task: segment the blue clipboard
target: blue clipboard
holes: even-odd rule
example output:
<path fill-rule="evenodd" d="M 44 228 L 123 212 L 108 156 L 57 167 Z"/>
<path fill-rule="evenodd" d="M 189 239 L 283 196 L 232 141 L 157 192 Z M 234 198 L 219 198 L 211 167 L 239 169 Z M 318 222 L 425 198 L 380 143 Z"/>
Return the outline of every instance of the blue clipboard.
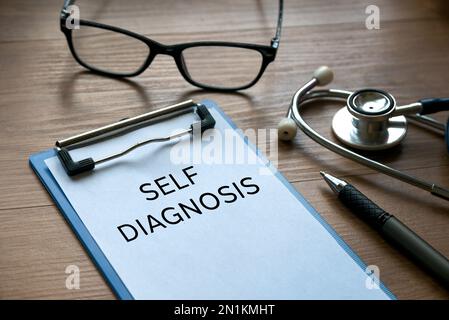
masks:
<path fill-rule="evenodd" d="M 92 236 L 89 232 L 52 175 L 45 162 L 46 159 L 56 156 L 56 152 L 53 148 L 45 151 L 34 154 L 30 156 L 29 161 L 30 165 L 45 187 L 60 211 L 68 222 L 85 249 L 104 277 L 115 294 L 119 299 L 130 300 L 134 299 L 132 295 L 129 291 Z M 275 175 L 288 189 L 307 209 L 313 216 L 332 236 L 337 242 L 352 258 L 365 272 L 367 266 L 361 259 L 346 243 L 336 232 L 307 201 L 288 181 L 280 172 L 271 166 L 269 167 Z M 213 108 L 218 111 L 234 130 L 238 128 L 235 124 L 221 109 L 216 103 L 210 100 L 204 100 L 200 102 L 209 108 Z M 266 158 L 240 131 L 239 133 L 250 148 L 257 153 L 259 157 Z M 380 289 L 384 291 L 388 297 L 395 300 L 396 298 L 386 286 L 379 280 Z"/>

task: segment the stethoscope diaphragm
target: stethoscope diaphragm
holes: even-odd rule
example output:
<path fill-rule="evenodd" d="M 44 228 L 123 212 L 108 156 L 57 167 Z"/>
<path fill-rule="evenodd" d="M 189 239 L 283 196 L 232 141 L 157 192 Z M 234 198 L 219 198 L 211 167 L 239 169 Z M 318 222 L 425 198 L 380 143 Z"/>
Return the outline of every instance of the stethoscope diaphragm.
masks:
<path fill-rule="evenodd" d="M 332 130 L 339 141 L 353 148 L 364 150 L 382 150 L 390 148 L 398 144 L 405 138 L 407 131 L 407 121 L 404 115 L 392 116 L 392 114 L 395 110 L 396 104 L 394 97 L 390 94 L 382 90 L 376 89 L 363 89 L 354 92 L 348 96 L 345 107 L 341 108 L 334 116 L 332 122 Z"/>

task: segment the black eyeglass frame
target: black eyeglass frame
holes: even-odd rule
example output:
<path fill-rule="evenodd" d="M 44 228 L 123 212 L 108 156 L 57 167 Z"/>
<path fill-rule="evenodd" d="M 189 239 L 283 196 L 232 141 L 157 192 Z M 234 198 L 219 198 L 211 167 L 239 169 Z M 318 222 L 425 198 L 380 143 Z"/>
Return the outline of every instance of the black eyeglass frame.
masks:
<path fill-rule="evenodd" d="M 71 16 L 67 6 L 74 4 L 76 0 L 65 0 L 63 8 L 60 15 L 60 27 L 67 40 L 70 51 L 76 61 L 82 66 L 95 73 L 107 76 L 120 78 L 137 76 L 146 70 L 158 54 L 168 55 L 174 58 L 179 71 L 186 81 L 193 85 L 207 90 L 224 91 L 235 91 L 247 89 L 257 83 L 263 74 L 267 66 L 275 59 L 281 36 L 283 13 L 283 0 L 279 0 L 279 10 L 275 37 L 274 35 L 269 46 L 235 42 L 213 41 L 205 41 L 184 43 L 172 45 L 166 45 L 162 44 L 142 35 L 117 27 L 82 19 L 79 20 L 80 26 L 88 26 L 120 33 L 137 39 L 145 43 L 149 48 L 149 54 L 146 60 L 139 69 L 131 73 L 118 73 L 96 68 L 84 62 L 78 55 L 73 45 L 72 34 L 73 29 L 66 27 L 66 21 Z M 255 79 L 246 85 L 234 87 L 223 87 L 211 86 L 197 82 L 189 75 L 182 53 L 186 48 L 201 47 L 201 46 L 228 47 L 240 48 L 254 50 L 258 52 L 262 55 L 262 61 L 260 70 Z"/>

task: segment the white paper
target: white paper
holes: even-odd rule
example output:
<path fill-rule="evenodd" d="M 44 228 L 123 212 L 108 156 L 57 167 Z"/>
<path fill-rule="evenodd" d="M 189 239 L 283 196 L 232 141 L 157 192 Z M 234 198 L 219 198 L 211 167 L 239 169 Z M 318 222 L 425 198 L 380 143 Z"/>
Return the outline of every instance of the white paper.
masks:
<path fill-rule="evenodd" d="M 170 160 L 170 151 L 177 141 L 150 145 L 137 149 L 126 156 L 97 167 L 92 173 L 73 178 L 68 177 L 57 158 L 48 159 L 46 163 L 75 210 L 133 297 L 137 299 L 389 299 L 388 295 L 381 289 L 367 289 L 367 275 L 335 239 L 275 175 L 261 174 L 264 164 L 194 164 L 194 168 L 188 172 L 198 174 L 192 178 L 195 184 L 152 201 L 145 199 L 149 196 L 138 189 L 144 183 L 154 183 L 154 179 L 171 174 L 182 184 L 188 181 L 181 171 L 190 164 L 174 165 Z M 261 188 L 256 194 L 248 195 L 231 203 L 225 203 L 222 197 L 218 209 L 204 210 L 202 214 L 190 213 L 191 218 L 177 224 L 155 227 L 153 232 L 146 235 L 137 226 L 137 218 L 148 232 L 147 214 L 159 218 L 162 209 L 182 203 L 189 204 L 189 199 L 196 201 L 207 191 L 216 194 L 219 187 L 238 182 L 244 177 L 249 177 Z M 93 157 L 94 159 L 128 147 L 138 141 L 167 134 L 176 129 L 187 128 L 195 118 L 190 113 L 177 118 L 155 124 L 97 144 L 71 151 L 74 158 Z M 124 224 L 133 224 L 140 232 L 135 240 L 127 242 L 117 227 Z M 216 128 L 221 131 L 232 128 L 216 109 L 209 109 L 217 122 Z M 172 182 L 165 190 L 174 189 Z M 191 143 L 188 138 L 181 143 Z M 249 154 L 254 153 L 247 147 Z"/>

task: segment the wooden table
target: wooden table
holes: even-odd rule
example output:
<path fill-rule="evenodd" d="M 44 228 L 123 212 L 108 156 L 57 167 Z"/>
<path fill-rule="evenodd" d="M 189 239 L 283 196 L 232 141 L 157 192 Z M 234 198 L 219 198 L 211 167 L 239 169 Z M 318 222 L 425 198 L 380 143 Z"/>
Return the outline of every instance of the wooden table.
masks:
<path fill-rule="evenodd" d="M 449 3 L 443 0 L 423 1 L 376 1 L 381 15 L 380 30 L 367 30 L 365 9 L 372 1 L 348 0 L 331 1 L 321 0 L 286 1 L 283 35 L 277 58 L 256 86 L 234 95 L 199 91 L 183 80 L 171 58 L 159 56 L 145 73 L 128 81 L 115 80 L 85 72 L 72 58 L 57 22 L 62 1 L 43 0 L 36 2 L 17 0 L 3 0 L 0 4 L 0 167 L 2 171 L 0 187 L 0 298 L 114 298 L 113 294 L 28 165 L 28 155 L 52 146 L 55 140 L 189 98 L 198 99 L 207 97 L 216 100 L 241 128 L 274 128 L 285 112 L 294 91 L 308 79 L 315 67 L 326 64 L 336 71 L 335 88 L 379 87 L 391 91 L 402 104 L 424 97 L 449 95 Z M 278 167 L 366 263 L 379 266 L 381 280 L 401 299 L 448 299 L 449 295 L 438 283 L 392 248 L 372 230 L 345 210 L 321 179 L 318 172 L 324 169 L 350 181 L 386 209 L 397 216 L 449 257 L 449 204 L 418 189 L 368 169 L 328 151 L 303 135 L 299 135 L 293 145 L 279 144 Z M 276 1 L 185 1 L 178 0 L 142 1 L 80 1 L 81 17 L 119 26 L 140 32 L 162 43 L 176 43 L 197 40 L 231 40 L 268 44 L 273 35 L 277 8 Z M 411 125 L 409 134 L 401 146 L 373 157 L 411 174 L 449 187 L 449 157 L 440 136 Z M 316 128 L 333 139 L 329 126 L 336 106 L 325 105 L 317 112 L 310 108 L 306 117 Z M 81 269 L 81 289 L 67 290 L 65 268 L 73 263 Z"/>

